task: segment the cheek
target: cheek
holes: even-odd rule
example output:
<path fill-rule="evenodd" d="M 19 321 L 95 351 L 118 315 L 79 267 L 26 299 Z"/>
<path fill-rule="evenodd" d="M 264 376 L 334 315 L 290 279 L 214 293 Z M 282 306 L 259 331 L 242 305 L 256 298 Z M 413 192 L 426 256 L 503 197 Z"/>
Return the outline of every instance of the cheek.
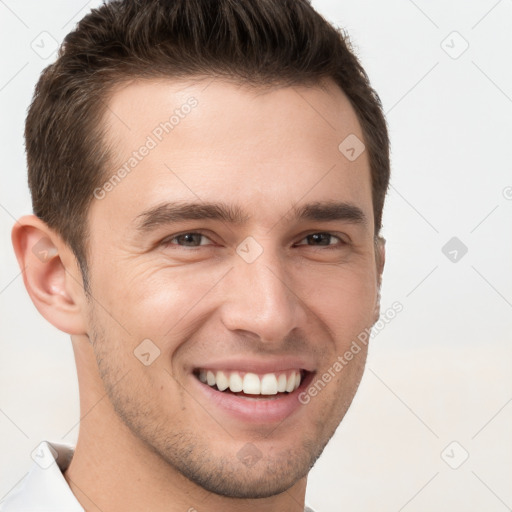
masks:
<path fill-rule="evenodd" d="M 309 308 L 314 311 L 319 318 L 333 330 L 336 335 L 341 334 L 343 338 L 350 336 L 356 336 L 359 332 L 373 323 L 373 315 L 375 307 L 377 294 L 377 286 L 374 273 L 370 266 L 363 269 L 343 269 L 338 272 L 332 272 L 328 277 L 317 275 L 314 280 L 302 281 L 302 291 L 301 296 L 308 297 L 305 301 Z"/>
<path fill-rule="evenodd" d="M 97 276 L 98 284 L 95 289 L 96 296 L 107 312 L 116 315 L 115 319 L 127 326 L 127 330 L 139 330 L 145 326 L 156 326 L 155 321 L 166 321 L 168 325 L 184 316 L 194 297 L 202 292 L 202 288 L 207 287 L 208 281 L 199 282 L 192 272 L 182 268 L 170 268 L 157 264 L 127 265 L 120 261 L 117 269 L 98 269 Z"/>
<path fill-rule="evenodd" d="M 223 264 L 199 265 L 183 265 L 179 267 L 170 267 L 164 262 L 129 265 L 118 258 L 116 266 L 106 264 L 96 269 L 93 295 L 101 306 L 98 310 L 103 326 L 118 338 L 129 339 L 132 349 L 148 337 L 164 351 L 172 351 L 178 347 L 168 346 L 170 340 L 186 339 L 214 310 L 222 305 L 222 298 L 218 293 L 222 287 L 218 285 L 226 274 L 227 266 Z M 287 281 L 297 300 L 313 312 L 320 321 L 344 339 L 358 334 L 372 322 L 376 296 L 375 270 L 367 258 L 360 258 L 356 263 L 338 266 L 313 264 L 290 270 Z"/>

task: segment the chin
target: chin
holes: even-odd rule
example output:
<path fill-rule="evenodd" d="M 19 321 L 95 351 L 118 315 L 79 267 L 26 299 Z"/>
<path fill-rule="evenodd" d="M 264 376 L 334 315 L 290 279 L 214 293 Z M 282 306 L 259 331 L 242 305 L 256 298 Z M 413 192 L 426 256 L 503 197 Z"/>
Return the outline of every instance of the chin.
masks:
<path fill-rule="evenodd" d="M 230 453 L 229 456 L 212 453 L 211 447 L 199 446 L 197 442 L 186 450 L 180 449 L 180 454 L 175 453 L 177 446 L 168 447 L 165 455 L 161 453 L 164 459 L 186 478 L 200 487 L 219 496 L 236 499 L 260 499 L 278 495 L 288 490 L 306 476 L 324 449 L 328 441 L 321 443 L 317 440 L 303 440 L 299 446 L 270 455 L 266 453 L 261 453 L 261 458 L 255 457 L 251 460 L 243 462 L 237 452 Z"/>

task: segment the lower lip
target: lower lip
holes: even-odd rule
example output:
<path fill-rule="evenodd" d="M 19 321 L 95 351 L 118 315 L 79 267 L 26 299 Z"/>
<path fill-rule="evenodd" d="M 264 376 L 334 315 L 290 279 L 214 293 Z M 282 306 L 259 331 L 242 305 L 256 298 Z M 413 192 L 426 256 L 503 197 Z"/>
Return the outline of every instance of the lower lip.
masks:
<path fill-rule="evenodd" d="M 304 407 L 299 400 L 299 396 L 302 391 L 306 389 L 314 374 L 309 372 L 296 390 L 290 393 L 286 393 L 275 395 L 271 398 L 246 398 L 227 392 L 221 392 L 198 380 L 195 376 L 191 375 L 194 385 L 198 387 L 199 391 L 206 397 L 207 403 L 211 404 L 235 418 L 246 422 L 266 424 L 281 422 L 294 413 L 299 409 Z"/>

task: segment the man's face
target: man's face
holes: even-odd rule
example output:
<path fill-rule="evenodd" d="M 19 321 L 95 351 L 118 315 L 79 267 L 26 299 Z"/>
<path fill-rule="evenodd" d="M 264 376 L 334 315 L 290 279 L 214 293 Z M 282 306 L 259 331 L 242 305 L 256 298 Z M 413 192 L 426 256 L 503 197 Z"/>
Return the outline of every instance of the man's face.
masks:
<path fill-rule="evenodd" d="M 232 497 L 262 497 L 282 492 L 307 474 L 349 407 L 361 377 L 366 356 L 365 346 L 342 370 L 333 371 L 333 365 L 363 330 L 374 324 L 378 302 L 378 283 L 369 164 L 366 151 L 352 162 L 337 147 L 349 135 L 363 136 L 352 107 L 341 91 L 332 84 L 308 88 L 251 89 L 219 81 L 188 82 L 154 81 L 123 86 L 111 97 L 106 117 L 107 139 L 116 157 L 107 179 L 126 163 L 125 171 L 95 195 L 89 214 L 89 270 L 92 299 L 88 315 L 89 335 L 95 351 L 101 377 L 119 421 L 174 468 L 208 490 Z M 330 369 L 332 379 L 306 404 L 298 397 Z M 207 214 L 207 204 L 239 214 L 241 223 Z M 180 217 L 189 203 L 199 204 L 191 218 Z M 322 206 L 347 203 L 326 217 Z"/>

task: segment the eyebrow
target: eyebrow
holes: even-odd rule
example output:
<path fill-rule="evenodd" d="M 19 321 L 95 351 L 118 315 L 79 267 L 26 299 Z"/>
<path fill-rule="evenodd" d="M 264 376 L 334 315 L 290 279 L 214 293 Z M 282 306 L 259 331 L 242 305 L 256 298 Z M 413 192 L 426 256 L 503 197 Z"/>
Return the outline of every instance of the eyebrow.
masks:
<path fill-rule="evenodd" d="M 250 218 L 239 205 L 219 202 L 195 202 L 191 203 L 177 202 L 167 202 L 155 206 L 144 211 L 136 217 L 137 230 L 141 232 L 151 231 L 160 226 L 190 220 L 203 220 L 207 219 L 220 221 L 235 225 L 245 225 Z M 345 202 L 328 201 L 320 202 L 316 201 L 299 206 L 295 205 L 291 209 L 291 214 L 287 213 L 284 217 L 304 221 L 343 221 L 366 226 L 368 222 L 366 215 L 358 206 Z"/>

